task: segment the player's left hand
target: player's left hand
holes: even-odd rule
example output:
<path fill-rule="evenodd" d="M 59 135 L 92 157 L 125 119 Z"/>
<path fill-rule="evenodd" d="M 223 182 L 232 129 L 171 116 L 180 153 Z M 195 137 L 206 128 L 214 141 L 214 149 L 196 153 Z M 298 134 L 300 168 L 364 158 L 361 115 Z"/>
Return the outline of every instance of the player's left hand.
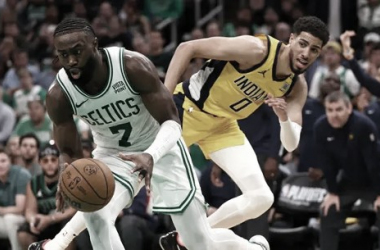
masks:
<path fill-rule="evenodd" d="M 36 224 L 36 229 L 40 232 L 44 231 L 50 224 L 51 226 L 52 221 L 50 216 L 46 215 L 37 214 L 35 217 L 35 219 L 39 221 L 37 225 Z"/>
<path fill-rule="evenodd" d="M 122 159 L 126 161 L 130 161 L 134 163 L 135 167 L 132 171 L 132 173 L 139 172 L 139 180 L 142 181 L 145 177 L 145 185 L 147 192 L 148 196 L 150 193 L 150 184 L 152 175 L 153 167 L 153 159 L 151 155 L 147 153 L 133 154 L 129 154 L 127 155 L 120 153 L 119 156 Z"/>
<path fill-rule="evenodd" d="M 284 98 L 276 98 L 272 96 L 268 95 L 268 97 L 265 101 L 266 104 L 270 107 L 272 107 L 275 113 L 278 117 L 280 120 L 284 122 L 288 120 L 287 109 L 287 104 Z"/>

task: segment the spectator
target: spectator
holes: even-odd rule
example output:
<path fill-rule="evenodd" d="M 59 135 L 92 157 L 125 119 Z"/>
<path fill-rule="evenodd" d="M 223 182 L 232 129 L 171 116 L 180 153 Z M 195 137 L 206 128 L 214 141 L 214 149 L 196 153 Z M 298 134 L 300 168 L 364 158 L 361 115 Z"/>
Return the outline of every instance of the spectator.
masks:
<path fill-rule="evenodd" d="M 16 47 L 14 38 L 10 36 L 8 36 L 3 38 L 0 44 L 0 79 L 4 79 L 3 78 L 8 70 L 10 69 L 11 61 L 11 57 Z"/>
<path fill-rule="evenodd" d="M 235 22 L 230 22 L 225 24 L 223 28 L 223 35 L 228 37 L 232 37 L 236 36 L 236 28 L 235 28 L 237 24 L 244 25 L 245 25 L 250 28 L 249 29 L 249 33 L 251 34 L 255 34 L 255 31 L 256 27 L 253 23 L 252 10 L 248 7 L 242 7 L 237 11 L 236 15 Z"/>
<path fill-rule="evenodd" d="M 135 35 L 133 38 L 132 44 L 133 48 L 135 51 L 140 53 L 146 56 L 148 56 L 150 51 L 150 47 L 149 43 L 148 43 L 146 38 L 145 38 L 141 35 Z"/>
<path fill-rule="evenodd" d="M 18 239 L 23 250 L 27 250 L 29 245 L 34 242 L 46 239 L 52 239 L 63 227 L 65 222 L 75 214 L 75 210 L 69 206 L 63 213 L 57 211 L 56 213 L 55 196 L 57 190 L 59 174 L 59 151 L 55 145 L 48 145 L 39 152 L 39 163 L 42 169 L 42 173 L 33 177 L 26 187 L 26 194 L 25 223 L 21 225 L 18 231 Z M 67 250 L 74 249 L 74 241 L 68 246 Z"/>
<path fill-rule="evenodd" d="M 206 37 L 210 37 L 221 36 L 221 31 L 220 24 L 216 21 L 211 21 L 207 24 L 206 29 Z"/>
<path fill-rule="evenodd" d="M 53 53 L 53 57 L 51 58 L 50 67 L 44 68 L 43 70 L 38 76 L 35 83 L 40 86 L 45 90 L 47 91 L 55 80 L 56 76 L 58 72 L 62 67 L 57 57 L 57 53 L 55 50 Z"/>
<path fill-rule="evenodd" d="M 4 78 L 3 85 L 4 89 L 11 95 L 18 89 L 20 88 L 20 80 L 18 77 L 16 72 L 21 68 L 27 67 L 27 68 L 34 78 L 38 75 L 39 71 L 38 67 L 34 66 L 29 63 L 29 59 L 28 52 L 25 50 L 18 50 L 13 53 L 12 57 L 14 66 L 10 69 L 9 69 Z"/>
<path fill-rule="evenodd" d="M 284 43 L 288 43 L 290 36 L 291 32 L 291 28 L 289 24 L 282 22 L 280 22 L 276 24 L 274 32 L 274 37 L 279 40 L 283 42 Z"/>
<path fill-rule="evenodd" d="M 2 89 L 0 86 L 0 115 L 1 113 L 0 120 L 0 146 L 4 146 L 6 142 L 12 133 L 15 124 L 16 118 L 15 114 L 11 107 L 3 102 L 2 99 L 3 94 L 2 93 Z"/>
<path fill-rule="evenodd" d="M 31 177 L 29 173 L 20 167 L 11 165 L 9 156 L 5 153 L 4 149 L 0 149 L 0 238 L 9 240 L 11 244 L 12 250 L 22 250 L 17 239 L 17 229 L 25 220 L 23 214 L 25 207 L 25 198 L 26 186 Z M 0 246 L 1 250 L 5 248 Z"/>
<path fill-rule="evenodd" d="M 124 31 L 123 31 L 121 22 L 119 18 L 117 17 L 113 17 L 110 21 L 108 25 L 108 30 L 107 34 L 99 39 L 99 46 L 102 47 L 117 46 L 127 48 L 125 49 L 131 50 L 132 48 L 132 34 L 128 32 Z"/>
<path fill-rule="evenodd" d="M 340 78 L 341 86 L 341 90 L 345 93 L 351 98 L 355 97 L 359 92 L 360 86 L 355 77 L 350 69 L 347 69 L 341 65 L 342 59 L 341 55 L 342 51 L 342 47 L 339 43 L 334 41 L 329 41 L 323 49 L 323 59 L 327 67 L 320 66 L 316 71 L 312 80 L 311 87 L 309 93 L 310 97 L 317 98 L 319 97 L 319 87 L 328 72 L 335 72 Z"/>
<path fill-rule="evenodd" d="M 20 139 L 18 136 L 13 136 L 7 141 L 6 148 L 6 152 L 10 158 L 11 164 L 14 165 L 22 166 L 23 164 L 23 160 L 20 153 L 20 147 L 19 143 Z"/>
<path fill-rule="evenodd" d="M 364 42 L 364 48 L 362 56 L 362 60 L 360 60 L 360 65 L 361 65 L 363 69 L 368 70 L 369 65 L 369 60 L 371 52 L 372 49 L 374 45 L 380 42 L 380 35 L 374 32 L 370 32 L 365 35 L 363 40 Z"/>
<path fill-rule="evenodd" d="M 139 34 L 140 34 L 145 37 L 149 35 L 151 30 L 151 27 L 148 18 L 141 14 L 141 12 L 138 8 L 136 0 L 128 0 L 130 1 L 125 1 L 123 8 L 119 14 L 120 19 L 121 19 L 123 24 L 127 29 L 130 32 L 134 35 Z"/>
<path fill-rule="evenodd" d="M 181 0 L 145 0 L 144 2 L 145 12 L 148 16 L 152 17 L 151 19 L 154 23 L 156 20 L 160 20 L 168 18 L 179 18 L 183 11 L 183 1 Z"/>
<path fill-rule="evenodd" d="M 320 167 L 323 171 L 327 184 L 327 193 L 321 206 L 321 225 L 320 240 L 321 250 L 337 250 L 339 239 L 339 229 L 343 228 L 345 219 L 356 200 L 361 199 L 367 200 L 373 202 L 375 211 L 380 208 L 380 184 L 379 179 L 380 175 L 379 154 L 379 147 L 377 143 L 378 135 L 375 124 L 367 117 L 353 110 L 349 99 L 345 94 L 338 91 L 328 95 L 325 100 L 326 116 L 320 118 L 314 126 L 315 140 Z"/>
<path fill-rule="evenodd" d="M 92 23 L 92 27 L 93 27 L 95 32 L 99 39 L 100 39 L 105 36 L 107 36 L 109 29 L 109 23 L 110 25 L 112 19 L 115 18 L 117 19 L 117 15 L 115 15 L 115 12 L 112 6 L 109 2 L 105 1 L 100 5 L 99 9 L 98 14 L 94 19 Z"/>
<path fill-rule="evenodd" d="M 159 73 L 159 75 L 162 79 L 165 75 L 167 70 L 171 59 L 173 55 L 173 51 L 164 51 L 164 45 L 165 41 L 164 40 L 161 32 L 157 30 L 152 30 L 149 35 L 149 39 L 150 49 L 149 58 L 153 63 L 156 67 Z"/>
<path fill-rule="evenodd" d="M 23 161 L 21 166 L 22 166 L 29 171 L 32 176 L 35 176 L 41 173 L 41 168 L 39 164 L 38 163 L 38 156 L 40 147 L 40 143 L 36 135 L 32 134 L 26 134 L 22 136 L 21 136 L 19 141 L 20 149 L 20 153 Z"/>
<path fill-rule="evenodd" d="M 17 71 L 17 75 L 20 80 L 20 89 L 15 92 L 13 98 L 13 107 L 16 113 L 18 120 L 28 114 L 28 101 L 33 99 L 38 98 L 44 102 L 46 97 L 46 91 L 40 86 L 33 84 L 33 79 L 31 74 L 27 68 L 21 68 Z"/>
<path fill-rule="evenodd" d="M 52 125 L 51 121 L 46 114 L 46 109 L 42 100 L 38 96 L 36 98 L 28 101 L 29 116 L 22 119 L 17 124 L 13 134 L 19 136 L 29 133 L 34 133 L 37 137 L 41 143 L 43 145 L 47 144 L 51 139 Z"/>
<path fill-rule="evenodd" d="M 327 75 L 320 86 L 320 95 L 318 99 L 308 97 L 304 106 L 302 115 L 303 127 L 301 134 L 300 141 L 298 149 L 299 157 L 297 172 L 309 172 L 310 176 L 314 179 L 320 179 L 323 175 L 320 169 L 317 168 L 316 162 L 317 158 L 315 154 L 313 131 L 313 127 L 315 123 L 319 118 L 325 114 L 324 100 L 327 95 L 335 91 L 340 90 L 340 78 L 336 73 L 332 72 Z"/>

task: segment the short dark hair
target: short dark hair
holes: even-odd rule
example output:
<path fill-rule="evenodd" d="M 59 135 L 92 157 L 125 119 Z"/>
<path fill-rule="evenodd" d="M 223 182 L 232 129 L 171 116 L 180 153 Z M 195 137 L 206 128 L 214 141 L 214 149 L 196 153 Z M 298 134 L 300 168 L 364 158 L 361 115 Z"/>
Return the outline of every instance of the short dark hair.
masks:
<path fill-rule="evenodd" d="M 94 31 L 91 25 L 86 19 L 82 18 L 70 17 L 72 18 L 66 18 L 59 23 L 56 28 L 54 32 L 54 37 L 55 37 L 66 34 L 76 32 L 84 32 L 94 37 L 96 36 Z"/>
<path fill-rule="evenodd" d="M 375 51 L 380 50 L 380 42 L 377 42 L 373 44 L 371 49 L 370 50 L 371 53 Z"/>
<path fill-rule="evenodd" d="M 334 103 L 338 102 L 342 100 L 347 107 L 351 104 L 350 98 L 344 93 L 343 92 L 339 90 L 340 91 L 336 91 L 332 92 L 325 97 L 325 102 L 328 103 Z"/>
<path fill-rule="evenodd" d="M 36 145 L 39 150 L 40 148 L 40 142 L 37 136 L 33 133 L 27 133 L 21 136 L 20 137 L 19 141 L 19 145 L 21 145 L 24 139 L 31 138 L 32 138 L 36 141 Z"/>
<path fill-rule="evenodd" d="M 293 33 L 297 35 L 298 35 L 302 32 L 306 32 L 318 38 L 322 41 L 323 47 L 329 40 L 329 33 L 328 29 L 326 25 L 323 21 L 318 18 L 314 16 L 305 16 L 300 18 L 294 23 L 293 28 Z"/>

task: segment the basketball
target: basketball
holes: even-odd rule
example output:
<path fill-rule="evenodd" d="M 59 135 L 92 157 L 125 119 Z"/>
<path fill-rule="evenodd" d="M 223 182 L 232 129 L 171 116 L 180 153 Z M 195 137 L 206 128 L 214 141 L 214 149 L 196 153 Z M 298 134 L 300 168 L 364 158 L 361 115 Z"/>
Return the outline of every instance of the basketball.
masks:
<path fill-rule="evenodd" d="M 111 199 L 114 193 L 115 187 L 115 183 L 112 172 L 105 164 L 100 161 L 88 158 L 84 158 L 75 161 L 68 165 L 65 170 L 61 173 L 60 188 L 64 199 L 69 205 L 77 210 L 84 212 L 91 212 L 96 211 L 104 207 Z"/>

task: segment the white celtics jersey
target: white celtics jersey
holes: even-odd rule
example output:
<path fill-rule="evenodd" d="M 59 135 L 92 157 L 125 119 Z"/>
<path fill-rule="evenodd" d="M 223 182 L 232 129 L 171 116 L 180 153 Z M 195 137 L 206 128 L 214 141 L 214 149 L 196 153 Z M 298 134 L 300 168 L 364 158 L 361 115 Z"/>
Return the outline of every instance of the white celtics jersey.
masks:
<path fill-rule="evenodd" d="M 123 56 L 124 48 L 114 47 L 104 48 L 109 68 L 108 82 L 104 90 L 99 94 L 94 96 L 87 94 L 75 85 L 71 83 L 64 69 L 61 69 L 57 75 L 57 81 L 68 97 L 75 115 L 85 121 L 90 127 L 93 133 L 94 141 L 98 147 L 105 149 L 114 149 L 119 151 L 130 152 L 142 151 L 146 149 L 150 146 L 158 132 L 159 128 L 159 124 L 150 114 L 143 103 L 139 94 L 135 92 L 129 84 L 128 79 L 125 73 Z"/>

